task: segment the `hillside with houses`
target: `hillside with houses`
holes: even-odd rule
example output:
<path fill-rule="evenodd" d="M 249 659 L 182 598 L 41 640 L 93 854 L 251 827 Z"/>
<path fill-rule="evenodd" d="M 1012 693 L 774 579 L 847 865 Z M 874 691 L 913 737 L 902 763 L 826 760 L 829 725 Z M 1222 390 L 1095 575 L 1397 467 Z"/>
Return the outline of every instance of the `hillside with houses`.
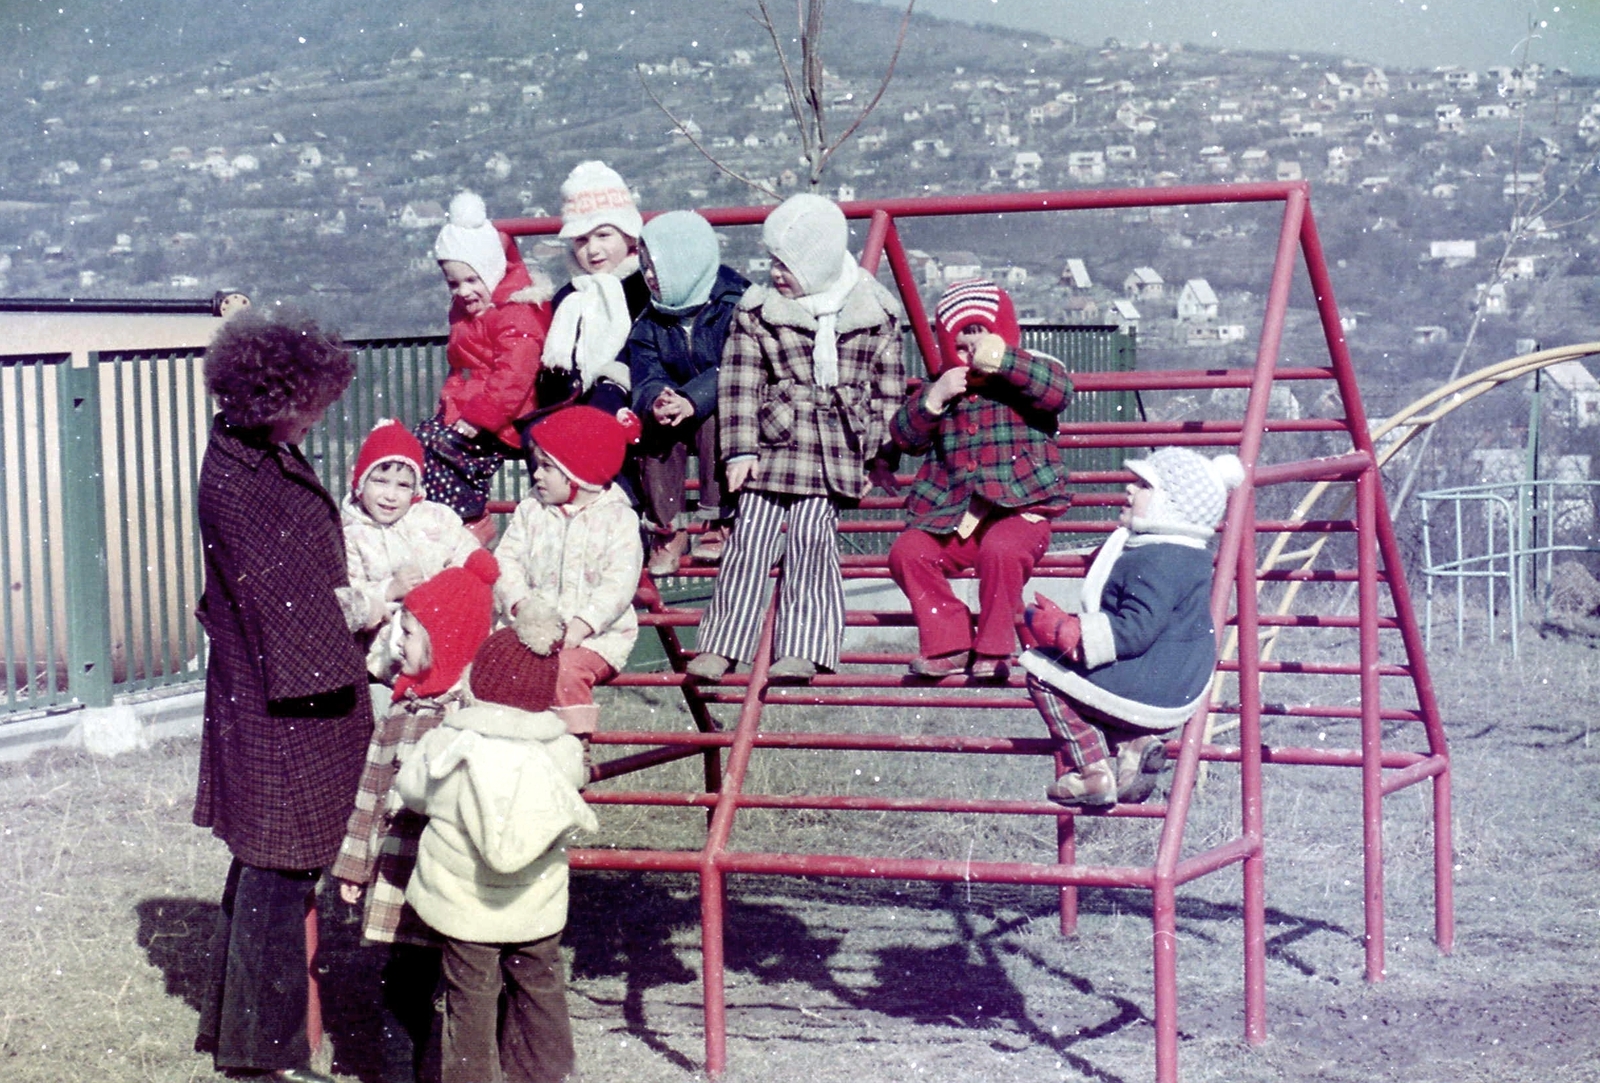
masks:
<path fill-rule="evenodd" d="M 404 20 L 366 51 L 348 36 L 283 60 L 225 38 L 186 69 L 57 65 L 0 89 L 0 296 L 202 296 L 224 287 L 307 307 L 357 337 L 442 331 L 445 305 L 429 246 L 452 192 L 475 187 L 499 217 L 553 214 L 561 177 L 581 157 L 603 157 L 633 183 L 646 209 L 745 204 L 769 199 L 707 161 L 696 142 L 728 169 L 783 195 L 802 185 L 795 133 L 771 46 L 737 3 L 709 3 L 695 20 L 658 8 L 645 35 L 572 18 L 465 44 L 472 11 L 455 11 L 456 33 L 406 36 Z M 1397 72 L 1329 56 L 1224 53 L 1149 43 L 1082 44 L 951 26 L 917 16 L 883 100 L 829 165 L 825 193 L 842 200 L 920 195 L 1307 179 L 1354 356 L 1381 401 L 1444 378 L 1477 314 L 1471 368 L 1530 346 L 1594 339 L 1600 199 L 1600 83 L 1539 66 Z M 1198 356 L 1248 359 L 1258 331 L 1279 222 L 1270 207 L 1239 205 L 911 222 L 903 233 L 929 297 L 960 276 L 989 274 L 1012 290 L 1025 320 L 1135 327 L 1144 364 L 1193 364 Z M 842 130 L 877 90 L 899 17 L 884 7 L 833 5 L 828 39 L 827 102 L 832 130 Z M 1309 296 L 1296 295 L 1285 351 L 1309 359 L 1322 350 Z M 726 231 L 726 261 L 755 277 L 764 271 L 754 230 Z M 559 280 L 566 272 L 560 246 L 527 240 L 523 251 Z"/>

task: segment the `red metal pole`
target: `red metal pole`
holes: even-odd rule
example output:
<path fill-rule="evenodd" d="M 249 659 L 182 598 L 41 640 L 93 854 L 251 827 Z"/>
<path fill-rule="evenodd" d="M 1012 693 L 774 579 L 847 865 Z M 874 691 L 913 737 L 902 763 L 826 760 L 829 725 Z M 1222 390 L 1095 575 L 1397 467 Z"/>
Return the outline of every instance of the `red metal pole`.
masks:
<path fill-rule="evenodd" d="M 1382 733 L 1380 680 L 1376 672 L 1380 649 L 1377 594 L 1376 491 L 1381 481 L 1376 466 L 1362 475 L 1356 482 L 1357 521 L 1361 529 L 1357 533 L 1358 601 L 1360 626 L 1359 653 L 1363 673 L 1359 679 L 1361 704 L 1362 788 L 1366 971 L 1367 981 L 1382 981 L 1385 973 L 1382 776 Z"/>
<path fill-rule="evenodd" d="M 1244 1024 L 1245 1040 L 1254 1046 L 1266 1041 L 1266 960 L 1264 838 L 1264 807 L 1262 791 L 1262 759 L 1259 616 L 1255 560 L 1255 490 L 1244 490 L 1238 508 L 1244 542 L 1239 549 L 1237 598 L 1238 684 L 1240 692 L 1239 737 L 1240 759 L 1241 835 L 1254 844 L 1242 865 L 1243 968 L 1245 1013 Z"/>
<path fill-rule="evenodd" d="M 744 704 L 741 710 L 716 806 L 713 812 L 701 858 L 703 989 L 705 1017 L 706 1070 L 709 1076 L 720 1076 L 727 1064 L 724 924 L 725 914 L 725 880 L 718 862 L 730 839 L 762 711 L 761 695 L 767 683 L 777 607 L 782 585 L 780 580 L 768 604 Z"/>

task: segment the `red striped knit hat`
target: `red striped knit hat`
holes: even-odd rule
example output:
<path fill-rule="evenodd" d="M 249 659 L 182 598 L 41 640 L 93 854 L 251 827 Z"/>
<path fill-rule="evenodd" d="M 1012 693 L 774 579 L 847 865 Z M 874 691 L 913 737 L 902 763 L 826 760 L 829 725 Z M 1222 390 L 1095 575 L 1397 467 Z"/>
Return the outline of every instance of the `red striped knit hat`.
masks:
<path fill-rule="evenodd" d="M 973 322 L 1001 337 L 1009 348 L 1016 349 L 1020 342 L 1020 332 L 1013 304 L 1007 293 L 991 280 L 976 278 L 956 282 L 947 288 L 936 305 L 937 334 L 943 362 L 939 367 L 939 371 L 959 363 L 956 347 L 956 334 Z"/>

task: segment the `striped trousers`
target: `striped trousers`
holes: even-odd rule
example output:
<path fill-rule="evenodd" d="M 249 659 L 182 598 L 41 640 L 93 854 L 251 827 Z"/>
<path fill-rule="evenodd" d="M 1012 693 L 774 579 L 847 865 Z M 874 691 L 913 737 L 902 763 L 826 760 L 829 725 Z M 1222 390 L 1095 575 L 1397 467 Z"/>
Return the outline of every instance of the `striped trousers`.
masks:
<path fill-rule="evenodd" d="M 767 583 L 773 563 L 783 561 L 774 644 L 774 658 L 800 657 L 830 671 L 837 668 L 844 627 L 845 604 L 838 549 L 839 507 L 828 497 L 787 495 L 745 490 L 739 494 L 738 510 L 709 605 L 699 627 L 697 650 L 748 663 L 754 658 L 768 594 Z"/>

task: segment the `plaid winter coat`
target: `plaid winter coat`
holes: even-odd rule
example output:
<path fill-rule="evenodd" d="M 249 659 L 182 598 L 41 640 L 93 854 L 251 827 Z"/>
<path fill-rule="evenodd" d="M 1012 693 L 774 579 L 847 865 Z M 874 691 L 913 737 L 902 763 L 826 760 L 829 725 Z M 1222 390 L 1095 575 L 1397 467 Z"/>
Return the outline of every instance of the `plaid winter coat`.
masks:
<path fill-rule="evenodd" d="M 415 865 L 418 846 L 427 818 L 406 808 L 392 784 L 400 766 L 421 739 L 462 702 L 459 685 L 438 697 L 420 698 L 412 691 L 398 699 L 373 732 L 345 836 L 331 871 L 332 876 L 365 887 L 362 935 L 369 941 L 438 944 L 438 937 L 405 903 L 405 891 Z"/>
<path fill-rule="evenodd" d="M 974 497 L 1007 511 L 1028 511 L 1050 519 L 1062 513 L 1071 502 L 1065 491 L 1066 473 L 1055 441 L 1058 415 L 1072 394 L 1072 383 L 1063 365 L 1051 357 L 1007 349 L 998 372 L 980 379 L 974 372 L 969 392 L 947 406 L 944 414 L 930 414 L 925 405 L 931 382 L 895 414 L 890 427 L 896 447 L 913 454 L 932 453 L 920 470 L 907 498 L 907 525 L 933 534 L 953 533 Z"/>
<path fill-rule="evenodd" d="M 857 500 L 870 488 L 865 465 L 888 441 L 888 415 L 905 395 L 905 377 L 901 347 L 902 312 L 898 300 L 875 280 L 864 275 L 848 295 L 837 319 L 838 384 L 825 390 L 815 384 L 812 353 L 817 322 L 799 305 L 767 286 L 752 286 L 742 298 L 723 354 L 719 384 L 720 446 L 724 461 L 744 454 L 759 457 L 748 488 L 763 492 Z"/>
<path fill-rule="evenodd" d="M 348 582 L 338 508 L 297 450 L 270 443 L 263 432 L 232 429 L 217 418 L 207 446 L 198 485 L 199 527 L 204 551 L 205 585 L 196 616 L 210 638 L 205 707 L 194 823 L 212 828 L 240 861 L 259 867 L 296 870 L 319 869 L 334 859 L 350 811 L 373 721 L 363 657 L 346 623 L 334 591 Z"/>

